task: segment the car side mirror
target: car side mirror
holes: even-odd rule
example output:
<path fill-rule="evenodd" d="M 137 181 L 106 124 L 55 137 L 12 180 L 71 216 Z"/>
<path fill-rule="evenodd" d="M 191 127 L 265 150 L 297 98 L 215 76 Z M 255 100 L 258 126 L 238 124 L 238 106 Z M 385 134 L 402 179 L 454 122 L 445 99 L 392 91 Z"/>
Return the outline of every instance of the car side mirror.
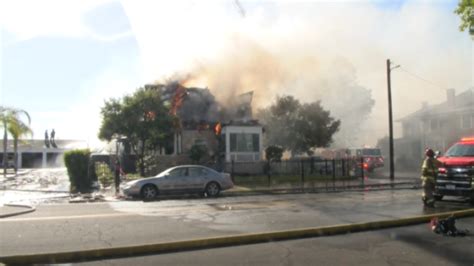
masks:
<path fill-rule="evenodd" d="M 441 156 L 443 154 L 439 151 L 435 151 L 435 156 L 436 158 Z"/>

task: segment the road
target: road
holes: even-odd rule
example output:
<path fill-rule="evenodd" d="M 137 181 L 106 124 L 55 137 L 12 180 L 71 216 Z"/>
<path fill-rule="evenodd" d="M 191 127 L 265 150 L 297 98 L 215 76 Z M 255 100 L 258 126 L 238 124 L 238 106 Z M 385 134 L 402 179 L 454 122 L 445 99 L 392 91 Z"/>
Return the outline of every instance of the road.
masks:
<path fill-rule="evenodd" d="M 419 225 L 406 227 L 336 236 L 304 239 L 239 246 L 145 256 L 80 263 L 79 265 L 166 265 L 300 265 L 375 265 L 379 266 L 390 265 L 463 265 L 473 266 L 474 262 L 474 239 L 472 235 L 464 237 L 447 237 L 435 234 L 430 231 L 427 225 Z M 472 227 L 474 223 L 474 218 L 457 219 L 457 227 L 462 228 Z"/>
<path fill-rule="evenodd" d="M 36 212 L 15 217 L 0 219 L 0 252 L 1 256 L 101 248 L 193 239 L 203 237 L 220 236 L 330 225 L 381 220 L 424 214 L 436 211 L 440 212 L 471 208 L 467 203 L 455 201 L 440 202 L 435 210 L 424 210 L 420 203 L 420 190 L 389 190 L 381 191 L 305 194 L 266 195 L 234 197 L 222 197 L 215 199 L 206 199 L 194 197 L 167 199 L 152 202 L 132 201 L 80 204 L 59 204 L 39 205 Z"/>

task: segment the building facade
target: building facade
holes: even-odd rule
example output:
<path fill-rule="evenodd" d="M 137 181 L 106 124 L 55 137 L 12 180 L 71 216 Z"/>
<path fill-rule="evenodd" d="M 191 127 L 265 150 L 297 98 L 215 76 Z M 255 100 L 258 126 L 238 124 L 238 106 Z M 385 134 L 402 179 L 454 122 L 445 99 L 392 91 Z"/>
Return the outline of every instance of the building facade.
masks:
<path fill-rule="evenodd" d="M 419 110 L 399 120 L 402 126 L 402 138 L 395 140 L 397 159 L 402 160 L 414 160 L 419 163 L 427 147 L 443 152 L 462 137 L 474 135 L 474 89 L 472 88 L 456 95 L 455 89 L 448 89 L 446 100 L 440 104 L 430 105 L 424 103 Z"/>

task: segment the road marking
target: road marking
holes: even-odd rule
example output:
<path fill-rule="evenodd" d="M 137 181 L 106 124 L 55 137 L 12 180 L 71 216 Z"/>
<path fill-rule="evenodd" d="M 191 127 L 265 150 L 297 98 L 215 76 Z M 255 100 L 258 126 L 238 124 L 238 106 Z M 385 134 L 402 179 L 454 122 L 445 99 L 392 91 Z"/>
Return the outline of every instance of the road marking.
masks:
<path fill-rule="evenodd" d="M 137 214 L 135 213 L 110 213 L 108 214 L 96 214 L 82 215 L 60 216 L 38 217 L 15 218 L 11 219 L 7 218 L 3 219 L 0 220 L 0 223 L 16 222 L 29 221 L 53 220 L 58 220 L 79 219 L 86 219 L 97 218 L 110 217 L 131 216 L 137 216 Z"/>

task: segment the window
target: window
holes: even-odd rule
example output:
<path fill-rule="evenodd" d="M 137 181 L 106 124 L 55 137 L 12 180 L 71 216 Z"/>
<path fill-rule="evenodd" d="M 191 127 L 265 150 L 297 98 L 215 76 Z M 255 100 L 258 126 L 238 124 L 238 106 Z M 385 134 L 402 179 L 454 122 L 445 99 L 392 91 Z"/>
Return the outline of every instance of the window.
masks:
<path fill-rule="evenodd" d="M 472 116 L 468 114 L 463 114 L 465 115 L 461 115 L 461 128 L 464 129 L 468 129 L 473 127 L 472 122 Z"/>
<path fill-rule="evenodd" d="M 259 147 L 260 143 L 259 134 L 243 133 L 231 133 L 230 136 L 230 151 L 233 152 L 259 152 Z"/>
<path fill-rule="evenodd" d="M 205 140 L 203 139 L 195 139 L 194 141 L 194 145 L 208 146 L 205 144 L 207 144 Z"/>
<path fill-rule="evenodd" d="M 439 127 L 439 120 L 437 119 L 434 119 L 430 120 L 430 131 L 434 131 L 438 129 Z"/>
<path fill-rule="evenodd" d="M 179 169 L 175 169 L 169 172 L 169 176 L 172 177 L 182 177 L 187 175 L 187 168 L 177 168 Z"/>
<path fill-rule="evenodd" d="M 194 177 L 204 176 L 208 175 L 209 172 L 206 169 L 202 168 L 195 167 L 191 167 L 190 169 L 189 167 L 189 176 Z"/>

